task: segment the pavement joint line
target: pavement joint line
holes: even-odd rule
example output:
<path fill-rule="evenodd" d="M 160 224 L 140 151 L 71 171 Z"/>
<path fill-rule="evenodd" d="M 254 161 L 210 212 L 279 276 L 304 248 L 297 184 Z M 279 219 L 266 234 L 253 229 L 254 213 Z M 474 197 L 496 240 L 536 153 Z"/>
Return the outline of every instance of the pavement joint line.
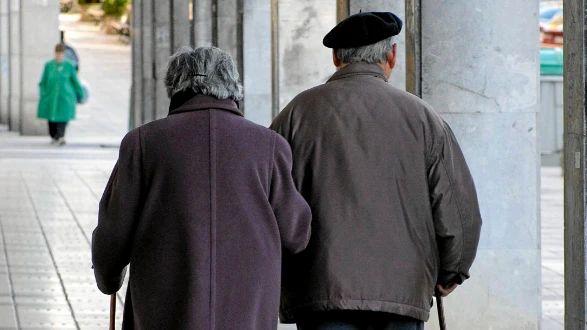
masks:
<path fill-rule="evenodd" d="M 4 233 L 4 230 L 2 222 L 2 217 L 0 214 L 0 237 L 2 237 L 2 242 L 4 255 L 6 262 L 6 271 L 9 284 L 10 295 L 13 313 L 15 320 L 17 329 L 21 329 L 20 323 L 20 319 L 16 307 L 16 301 L 13 281 L 11 272 L 10 267 L 8 252 L 8 248 Z"/>
<path fill-rule="evenodd" d="M 63 279 L 60 273 L 54 256 L 52 251 L 43 226 L 41 221 L 39 217 L 38 211 L 34 203 L 30 189 L 29 185 L 23 175 L 21 170 L 19 173 L 20 177 L 24 183 L 25 187 L 28 197 L 32 204 L 33 209 L 44 240 L 48 250 L 54 268 L 58 276 L 61 287 L 63 293 L 75 325 L 77 330 L 81 330 L 80 326 L 77 320 L 71 303 L 65 287 Z"/>
<path fill-rule="evenodd" d="M 60 195 L 64 200 L 67 207 L 69 211 L 72 215 L 76 223 L 78 228 L 81 232 L 82 235 L 89 246 L 91 252 L 91 239 L 87 237 L 85 232 L 76 215 L 63 192 L 59 186 L 59 185 L 51 175 L 49 175 L 50 179 L 57 188 Z M 100 199 L 91 188 L 89 184 L 79 174 L 76 170 L 73 170 L 75 174 L 84 184 L 90 191 L 90 192 L 97 200 L 101 200 Z M 125 301 L 121 298 L 120 289 L 117 293 L 117 298 L 122 307 Z"/>

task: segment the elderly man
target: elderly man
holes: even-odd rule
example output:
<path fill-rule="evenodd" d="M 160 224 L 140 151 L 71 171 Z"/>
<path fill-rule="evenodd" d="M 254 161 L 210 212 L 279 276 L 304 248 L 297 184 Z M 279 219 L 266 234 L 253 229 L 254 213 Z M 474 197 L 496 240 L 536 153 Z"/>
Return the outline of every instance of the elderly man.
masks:
<path fill-rule="evenodd" d="M 430 106 L 416 97 L 393 87 L 387 82 L 395 65 L 397 46 L 392 39 L 402 28 L 402 21 L 393 13 L 361 13 L 347 18 L 326 35 L 323 45 L 333 49 L 333 61 L 338 70 L 327 83 L 301 93 L 275 119 L 272 128 L 288 140 L 292 148 L 294 164 L 293 173 L 295 184 L 313 210 L 312 236 L 307 250 L 296 256 L 285 256 L 280 316 L 284 323 L 298 323 L 298 329 L 421 329 L 428 318 L 435 287 L 446 296 L 467 278 L 476 253 L 480 232 L 481 220 L 474 184 L 464 157 L 450 128 Z"/>
<path fill-rule="evenodd" d="M 119 158 L 100 203 L 98 225 L 93 234 L 92 247 L 93 263 L 98 287 L 103 293 L 112 294 L 121 288 L 125 268 L 130 262 L 130 276 L 124 310 L 123 329 L 211 329 L 240 329 L 271 330 L 277 329 L 282 255 L 297 253 L 305 248 L 309 239 L 311 214 L 308 205 L 296 190 L 291 175 L 292 162 L 290 149 L 286 141 L 274 132 L 244 119 L 235 102 L 242 98 L 242 88 L 238 82 L 238 73 L 230 56 L 219 48 L 207 47 L 181 51 L 171 58 L 165 82 L 171 101 L 169 116 L 131 131 L 122 142 Z"/>

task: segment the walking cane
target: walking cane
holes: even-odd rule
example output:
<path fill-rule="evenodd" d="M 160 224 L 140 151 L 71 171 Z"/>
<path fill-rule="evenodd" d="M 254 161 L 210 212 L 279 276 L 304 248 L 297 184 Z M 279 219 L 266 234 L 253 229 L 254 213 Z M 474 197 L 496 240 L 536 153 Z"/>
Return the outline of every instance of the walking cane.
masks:
<path fill-rule="evenodd" d="M 446 330 L 445 318 L 443 304 L 442 298 L 442 294 L 437 290 L 436 291 L 436 296 L 437 308 L 439 320 L 440 330 Z"/>
<path fill-rule="evenodd" d="M 110 307 L 110 330 L 115 330 L 115 323 L 116 305 L 116 294 L 112 294 L 111 296 Z"/>

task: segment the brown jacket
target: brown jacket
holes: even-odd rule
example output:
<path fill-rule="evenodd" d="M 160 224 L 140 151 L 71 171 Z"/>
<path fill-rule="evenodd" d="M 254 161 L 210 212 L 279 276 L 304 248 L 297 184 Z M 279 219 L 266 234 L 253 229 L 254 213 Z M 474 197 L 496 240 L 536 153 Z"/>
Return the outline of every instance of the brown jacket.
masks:
<path fill-rule="evenodd" d="M 108 295 L 120 289 L 124 266 L 130 263 L 130 277 L 124 309 L 123 329 L 224 330 L 228 329 L 273 330 L 277 328 L 282 254 L 295 253 L 305 248 L 309 239 L 311 215 L 309 207 L 295 188 L 291 175 L 291 151 L 286 141 L 274 132 L 244 119 L 233 101 L 204 96 L 196 96 L 173 111 L 167 118 L 158 120 L 131 131 L 122 142 L 119 159 L 101 200 L 98 225 L 93 234 L 92 254 L 98 288 Z"/>
<path fill-rule="evenodd" d="M 475 257 L 480 233 L 481 220 L 474 184 L 464 157 L 450 128 L 432 108 L 420 99 L 389 85 L 380 66 L 356 62 L 340 70 L 325 84 L 301 93 L 281 112 L 271 127 L 288 140 L 293 152 L 293 175 L 296 186 L 311 207 L 313 216 L 312 235 L 307 249 L 298 256 L 284 258 L 281 306 L 281 319 L 288 324 L 313 311 L 338 310 L 361 310 L 389 312 L 427 321 L 435 284 L 461 283 L 469 277 L 469 270 Z"/>

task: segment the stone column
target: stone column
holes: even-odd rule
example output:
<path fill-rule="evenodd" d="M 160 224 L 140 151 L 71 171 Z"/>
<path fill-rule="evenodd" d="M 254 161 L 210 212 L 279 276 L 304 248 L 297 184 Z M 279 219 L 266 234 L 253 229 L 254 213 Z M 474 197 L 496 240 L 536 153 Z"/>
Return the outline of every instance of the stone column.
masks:
<path fill-rule="evenodd" d="M 216 23 L 218 27 L 216 35 L 217 35 L 216 46 L 229 53 L 237 64 L 240 65 L 239 60 L 242 62 L 242 28 L 243 0 L 225 0 L 217 2 L 217 12 Z"/>
<path fill-rule="evenodd" d="M 19 131 L 21 122 L 20 114 L 21 96 L 21 87 L 20 83 L 21 75 L 21 49 L 20 45 L 21 37 L 20 23 L 21 21 L 20 12 L 21 0 L 10 0 L 9 27 L 9 32 L 10 36 L 9 41 L 9 76 L 10 80 L 9 85 L 9 98 L 10 102 L 9 111 L 9 129 L 12 131 Z"/>
<path fill-rule="evenodd" d="M 171 7 L 168 1 L 152 0 L 154 8 L 154 46 L 153 62 L 155 85 L 155 119 L 164 118 L 168 113 L 169 102 L 164 83 L 165 71 L 170 56 L 172 52 Z"/>
<path fill-rule="evenodd" d="M 273 1 L 274 9 L 274 29 L 277 29 L 277 38 L 273 38 L 277 44 L 273 59 L 275 84 L 273 92 L 278 96 L 273 109 L 276 113 L 285 107 L 296 95 L 305 90 L 327 81 L 336 70 L 332 62 L 332 51 L 322 45 L 323 37 L 336 25 L 337 11 L 337 1 L 327 0 L 281 0 Z"/>
<path fill-rule="evenodd" d="M 216 20 L 216 46 L 230 54 L 236 64 L 242 81 L 245 81 L 243 54 L 243 26 L 244 4 L 244 0 L 223 0 L 217 1 Z M 246 100 L 242 100 L 239 105 L 241 111 L 245 112 L 244 105 Z"/>
<path fill-rule="evenodd" d="M 540 155 L 537 145 L 537 121 L 539 81 L 538 0 L 520 0 L 510 4 L 505 11 L 502 2 L 481 0 L 420 1 L 421 29 L 421 75 L 422 98 L 433 106 L 452 127 L 462 147 L 476 183 L 484 222 L 480 246 L 470 279 L 446 299 L 445 310 L 449 329 L 539 329 L 541 318 L 541 270 L 539 198 L 539 167 Z M 438 323 L 433 314 L 429 325 L 433 330 Z M 515 38 L 504 37 L 511 35 L 514 30 Z"/>
<path fill-rule="evenodd" d="M 136 2 L 141 4 L 141 32 L 140 36 L 141 42 L 141 62 L 142 68 L 141 72 L 142 82 L 142 88 L 141 92 L 143 105 L 142 110 L 142 120 L 139 124 L 143 124 L 151 121 L 155 119 L 155 90 L 154 65 L 153 65 L 155 49 L 154 48 L 154 37 L 153 18 L 155 14 L 153 11 L 154 8 L 152 0 L 140 0 Z"/>
<path fill-rule="evenodd" d="M 272 68 L 271 63 L 271 5 L 270 1 L 264 0 L 244 0 L 243 35 L 243 44 L 246 50 L 243 55 L 243 74 L 242 78 L 244 87 L 246 104 L 245 118 L 264 126 L 270 126 L 272 119 L 272 95 L 271 72 Z"/>
<path fill-rule="evenodd" d="M 10 102 L 9 97 L 10 86 L 9 71 L 9 35 L 9 1 L 2 1 L 0 4 L 0 124 L 8 124 L 9 120 L 9 106 Z"/>
<path fill-rule="evenodd" d="M 348 0 L 349 15 L 355 14 L 360 12 L 375 11 L 391 11 L 399 17 L 405 22 L 405 0 Z M 393 71 L 389 81 L 392 85 L 403 90 L 406 90 L 406 62 L 405 23 L 401 34 L 395 37 L 398 51 L 397 56 L 396 66 Z"/>
<path fill-rule="evenodd" d="M 194 40 L 193 44 L 195 47 L 212 46 L 215 42 L 213 39 L 213 28 L 215 17 L 215 10 L 213 10 L 213 0 L 193 0 L 193 18 Z"/>
<path fill-rule="evenodd" d="M 585 199 L 587 195 L 587 180 L 585 166 L 587 165 L 586 114 L 587 92 L 584 85 L 587 80 L 587 50 L 583 47 L 587 37 L 586 30 L 587 26 L 585 22 L 587 6 L 587 0 L 574 0 L 565 2 L 564 10 L 565 20 L 564 61 L 565 65 L 564 82 L 564 101 L 565 113 L 564 117 L 565 133 L 564 151 L 565 211 L 565 243 L 564 247 L 565 301 L 565 329 L 586 329 L 587 319 L 587 276 L 586 263 L 587 231 L 586 225 L 587 221 Z"/>
<path fill-rule="evenodd" d="M 21 87 L 21 106 L 20 110 L 21 116 L 21 135 L 47 135 L 47 121 L 37 119 L 37 112 L 39 97 L 39 82 L 46 62 L 54 58 L 54 47 L 60 40 L 58 15 L 60 10 L 59 2 L 46 0 L 21 0 L 20 44 L 21 50 L 21 77 L 20 81 Z"/>
<path fill-rule="evenodd" d="M 191 24 L 189 16 L 190 2 L 189 0 L 174 0 L 170 2 L 172 7 L 171 23 L 172 33 L 172 54 L 176 51 L 181 47 L 191 46 Z"/>
<path fill-rule="evenodd" d="M 131 33 L 132 51 L 132 76 L 131 99 L 131 109 L 129 127 L 131 129 L 138 127 L 143 123 L 143 113 L 144 109 L 143 90 L 142 65 L 143 41 L 144 35 L 142 26 L 143 22 L 142 8 L 145 2 L 139 0 L 135 0 L 132 9 Z"/>
<path fill-rule="evenodd" d="M 192 24 L 190 20 L 190 9 L 192 5 L 191 0 L 174 0 L 170 1 L 148 0 L 135 0 L 133 4 L 133 39 L 132 43 L 133 53 L 133 105 L 131 111 L 132 127 L 136 127 L 154 120 L 165 117 L 168 113 L 169 101 L 164 83 L 167 66 L 170 56 L 182 46 L 190 46 L 192 42 Z"/>

